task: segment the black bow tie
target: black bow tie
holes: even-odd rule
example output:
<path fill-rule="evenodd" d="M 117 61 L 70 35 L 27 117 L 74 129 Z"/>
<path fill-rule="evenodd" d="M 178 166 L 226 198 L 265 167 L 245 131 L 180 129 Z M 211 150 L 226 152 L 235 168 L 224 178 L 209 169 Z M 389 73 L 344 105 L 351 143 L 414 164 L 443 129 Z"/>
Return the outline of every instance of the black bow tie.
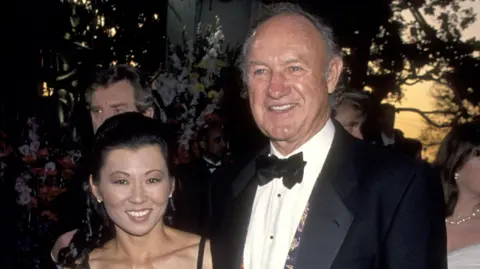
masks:
<path fill-rule="evenodd" d="M 275 178 L 283 178 L 283 183 L 289 190 L 297 183 L 301 183 L 303 176 L 303 171 L 306 163 L 303 159 L 303 154 L 300 152 L 286 159 L 280 159 L 273 155 L 268 156 L 264 155 L 259 156 L 256 161 L 256 174 L 258 178 L 260 186 L 264 185 L 268 183 Z"/>

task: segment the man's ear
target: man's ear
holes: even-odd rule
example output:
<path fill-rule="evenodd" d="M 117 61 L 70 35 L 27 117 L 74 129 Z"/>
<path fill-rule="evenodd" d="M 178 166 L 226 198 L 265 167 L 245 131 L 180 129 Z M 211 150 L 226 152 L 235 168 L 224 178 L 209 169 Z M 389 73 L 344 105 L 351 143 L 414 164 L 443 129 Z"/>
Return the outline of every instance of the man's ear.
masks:
<path fill-rule="evenodd" d="M 154 109 L 151 107 L 150 107 L 142 114 L 145 116 L 150 117 L 148 118 L 153 118 L 154 114 Z"/>
<path fill-rule="evenodd" d="M 204 150 L 206 149 L 206 143 L 203 139 L 201 140 L 200 140 L 198 144 L 201 149 Z"/>
<path fill-rule="evenodd" d="M 343 60 L 339 57 L 333 57 L 335 58 L 331 59 L 328 65 L 328 70 L 326 78 L 325 78 L 327 83 L 328 93 L 331 94 L 334 92 L 337 86 L 341 74 L 343 70 Z"/>
<path fill-rule="evenodd" d="M 99 203 L 100 202 L 103 200 L 99 190 L 98 189 L 97 184 L 96 186 L 93 182 L 93 177 L 94 176 L 90 175 L 89 180 L 90 189 L 91 193 Z"/>

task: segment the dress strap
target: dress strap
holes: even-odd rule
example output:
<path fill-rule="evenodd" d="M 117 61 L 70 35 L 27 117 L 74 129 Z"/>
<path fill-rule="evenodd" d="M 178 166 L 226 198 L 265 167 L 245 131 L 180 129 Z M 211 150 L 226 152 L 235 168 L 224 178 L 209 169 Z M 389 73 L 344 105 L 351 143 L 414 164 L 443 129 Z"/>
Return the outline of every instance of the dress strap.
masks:
<path fill-rule="evenodd" d="M 204 254 L 205 250 L 206 238 L 202 236 L 200 240 L 199 247 L 199 249 L 197 261 L 197 269 L 202 269 L 203 265 Z"/>

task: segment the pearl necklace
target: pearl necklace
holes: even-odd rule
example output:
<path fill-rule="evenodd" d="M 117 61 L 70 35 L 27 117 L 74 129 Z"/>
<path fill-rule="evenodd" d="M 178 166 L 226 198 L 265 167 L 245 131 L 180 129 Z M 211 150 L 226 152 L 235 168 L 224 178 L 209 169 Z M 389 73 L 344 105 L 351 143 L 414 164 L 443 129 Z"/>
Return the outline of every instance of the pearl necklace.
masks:
<path fill-rule="evenodd" d="M 450 221 L 446 219 L 445 220 L 446 224 L 457 225 L 468 221 L 474 217 L 479 213 L 480 213 L 480 208 L 477 208 L 470 216 L 460 219 L 456 221 Z"/>

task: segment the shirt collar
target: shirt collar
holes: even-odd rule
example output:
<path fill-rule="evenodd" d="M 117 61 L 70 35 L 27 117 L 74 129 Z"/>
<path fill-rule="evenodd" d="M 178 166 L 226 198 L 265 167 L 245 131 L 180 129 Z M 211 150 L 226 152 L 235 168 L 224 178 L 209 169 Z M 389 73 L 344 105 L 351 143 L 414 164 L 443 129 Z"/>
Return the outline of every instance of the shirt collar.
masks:
<path fill-rule="evenodd" d="M 303 159 L 308 163 L 320 158 L 318 158 L 319 150 L 322 149 L 328 153 L 332 143 L 335 132 L 335 127 L 331 119 L 329 119 L 323 128 L 306 142 L 297 149 L 291 153 L 286 156 L 282 155 L 275 147 L 270 141 L 270 152 L 275 156 L 281 159 L 287 158 L 291 156 L 300 152 L 303 152 Z"/>
<path fill-rule="evenodd" d="M 204 161 L 214 166 L 219 166 L 223 163 L 222 162 L 221 160 L 217 162 L 215 162 L 204 156 L 201 157 L 205 160 Z"/>

